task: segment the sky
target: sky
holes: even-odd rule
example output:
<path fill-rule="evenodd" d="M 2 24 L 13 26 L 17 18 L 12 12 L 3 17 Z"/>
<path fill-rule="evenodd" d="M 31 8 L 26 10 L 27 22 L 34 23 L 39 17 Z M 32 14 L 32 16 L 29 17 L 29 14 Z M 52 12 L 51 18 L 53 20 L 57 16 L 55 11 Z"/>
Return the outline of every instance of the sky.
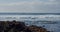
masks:
<path fill-rule="evenodd" d="M 0 0 L 0 13 L 3 12 L 16 12 L 19 13 L 17 12 L 22 13 L 60 13 L 60 0 Z"/>

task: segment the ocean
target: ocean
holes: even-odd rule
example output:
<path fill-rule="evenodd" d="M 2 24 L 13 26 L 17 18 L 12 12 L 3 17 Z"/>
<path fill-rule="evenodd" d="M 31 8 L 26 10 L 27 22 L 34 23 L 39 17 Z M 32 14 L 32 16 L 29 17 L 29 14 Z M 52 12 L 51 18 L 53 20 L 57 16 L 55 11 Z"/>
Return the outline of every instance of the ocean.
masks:
<path fill-rule="evenodd" d="M 0 13 L 0 21 L 13 21 L 13 20 L 25 22 L 25 25 L 29 26 L 30 25 L 43 26 L 41 27 L 47 28 L 47 30 L 54 32 L 60 32 L 60 13 Z"/>

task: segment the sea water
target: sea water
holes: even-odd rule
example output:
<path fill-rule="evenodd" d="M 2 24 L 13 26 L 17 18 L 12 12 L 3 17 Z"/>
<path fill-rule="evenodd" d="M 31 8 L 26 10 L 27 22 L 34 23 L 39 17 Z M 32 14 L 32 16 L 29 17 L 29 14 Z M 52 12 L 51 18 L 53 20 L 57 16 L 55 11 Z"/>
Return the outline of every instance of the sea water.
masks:
<path fill-rule="evenodd" d="M 42 26 L 43 27 L 50 31 L 56 32 L 60 32 L 60 14 L 58 13 L 36 13 L 38 14 L 34 13 L 25 13 L 27 14 L 23 13 L 22 14 L 20 13 L 0 13 L 0 21 L 11 21 L 15 20 L 18 21 L 22 21 L 26 23 L 24 24 L 28 26 L 31 25 Z"/>

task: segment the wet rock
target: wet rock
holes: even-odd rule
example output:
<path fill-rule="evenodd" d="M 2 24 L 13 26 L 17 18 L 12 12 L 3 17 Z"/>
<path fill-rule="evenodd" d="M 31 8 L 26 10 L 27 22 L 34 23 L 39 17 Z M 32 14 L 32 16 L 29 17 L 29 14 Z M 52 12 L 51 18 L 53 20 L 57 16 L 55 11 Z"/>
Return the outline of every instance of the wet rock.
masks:
<path fill-rule="evenodd" d="M 47 29 L 43 28 L 44 27 L 39 27 L 35 26 L 31 25 L 33 26 L 29 26 L 29 30 L 31 30 L 33 32 L 47 32 Z"/>
<path fill-rule="evenodd" d="M 0 32 L 51 32 L 46 30 L 48 29 L 42 27 L 34 26 L 36 25 L 26 26 L 24 22 L 17 21 L 13 20 L 14 21 L 0 21 Z"/>

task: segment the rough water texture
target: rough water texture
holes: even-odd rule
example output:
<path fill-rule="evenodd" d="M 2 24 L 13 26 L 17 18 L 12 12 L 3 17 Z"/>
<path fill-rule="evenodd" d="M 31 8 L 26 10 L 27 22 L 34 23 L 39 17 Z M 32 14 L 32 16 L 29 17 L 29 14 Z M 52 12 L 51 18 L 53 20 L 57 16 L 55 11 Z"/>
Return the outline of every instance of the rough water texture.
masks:
<path fill-rule="evenodd" d="M 10 15 L 7 14 L 6 16 L 5 13 L 3 16 L 1 13 L 0 17 L 0 21 L 8 21 L 6 20 L 13 21 L 13 20 L 25 22 L 25 25 L 28 26 L 32 25 L 41 26 L 45 28 L 49 31 L 58 32 L 60 32 L 60 14 L 42 14 L 40 15 L 41 14 L 36 15 L 38 14 L 34 15 L 19 15 L 21 14 L 17 15 L 18 14 L 14 15 L 16 14 L 12 15 L 14 14 Z"/>

